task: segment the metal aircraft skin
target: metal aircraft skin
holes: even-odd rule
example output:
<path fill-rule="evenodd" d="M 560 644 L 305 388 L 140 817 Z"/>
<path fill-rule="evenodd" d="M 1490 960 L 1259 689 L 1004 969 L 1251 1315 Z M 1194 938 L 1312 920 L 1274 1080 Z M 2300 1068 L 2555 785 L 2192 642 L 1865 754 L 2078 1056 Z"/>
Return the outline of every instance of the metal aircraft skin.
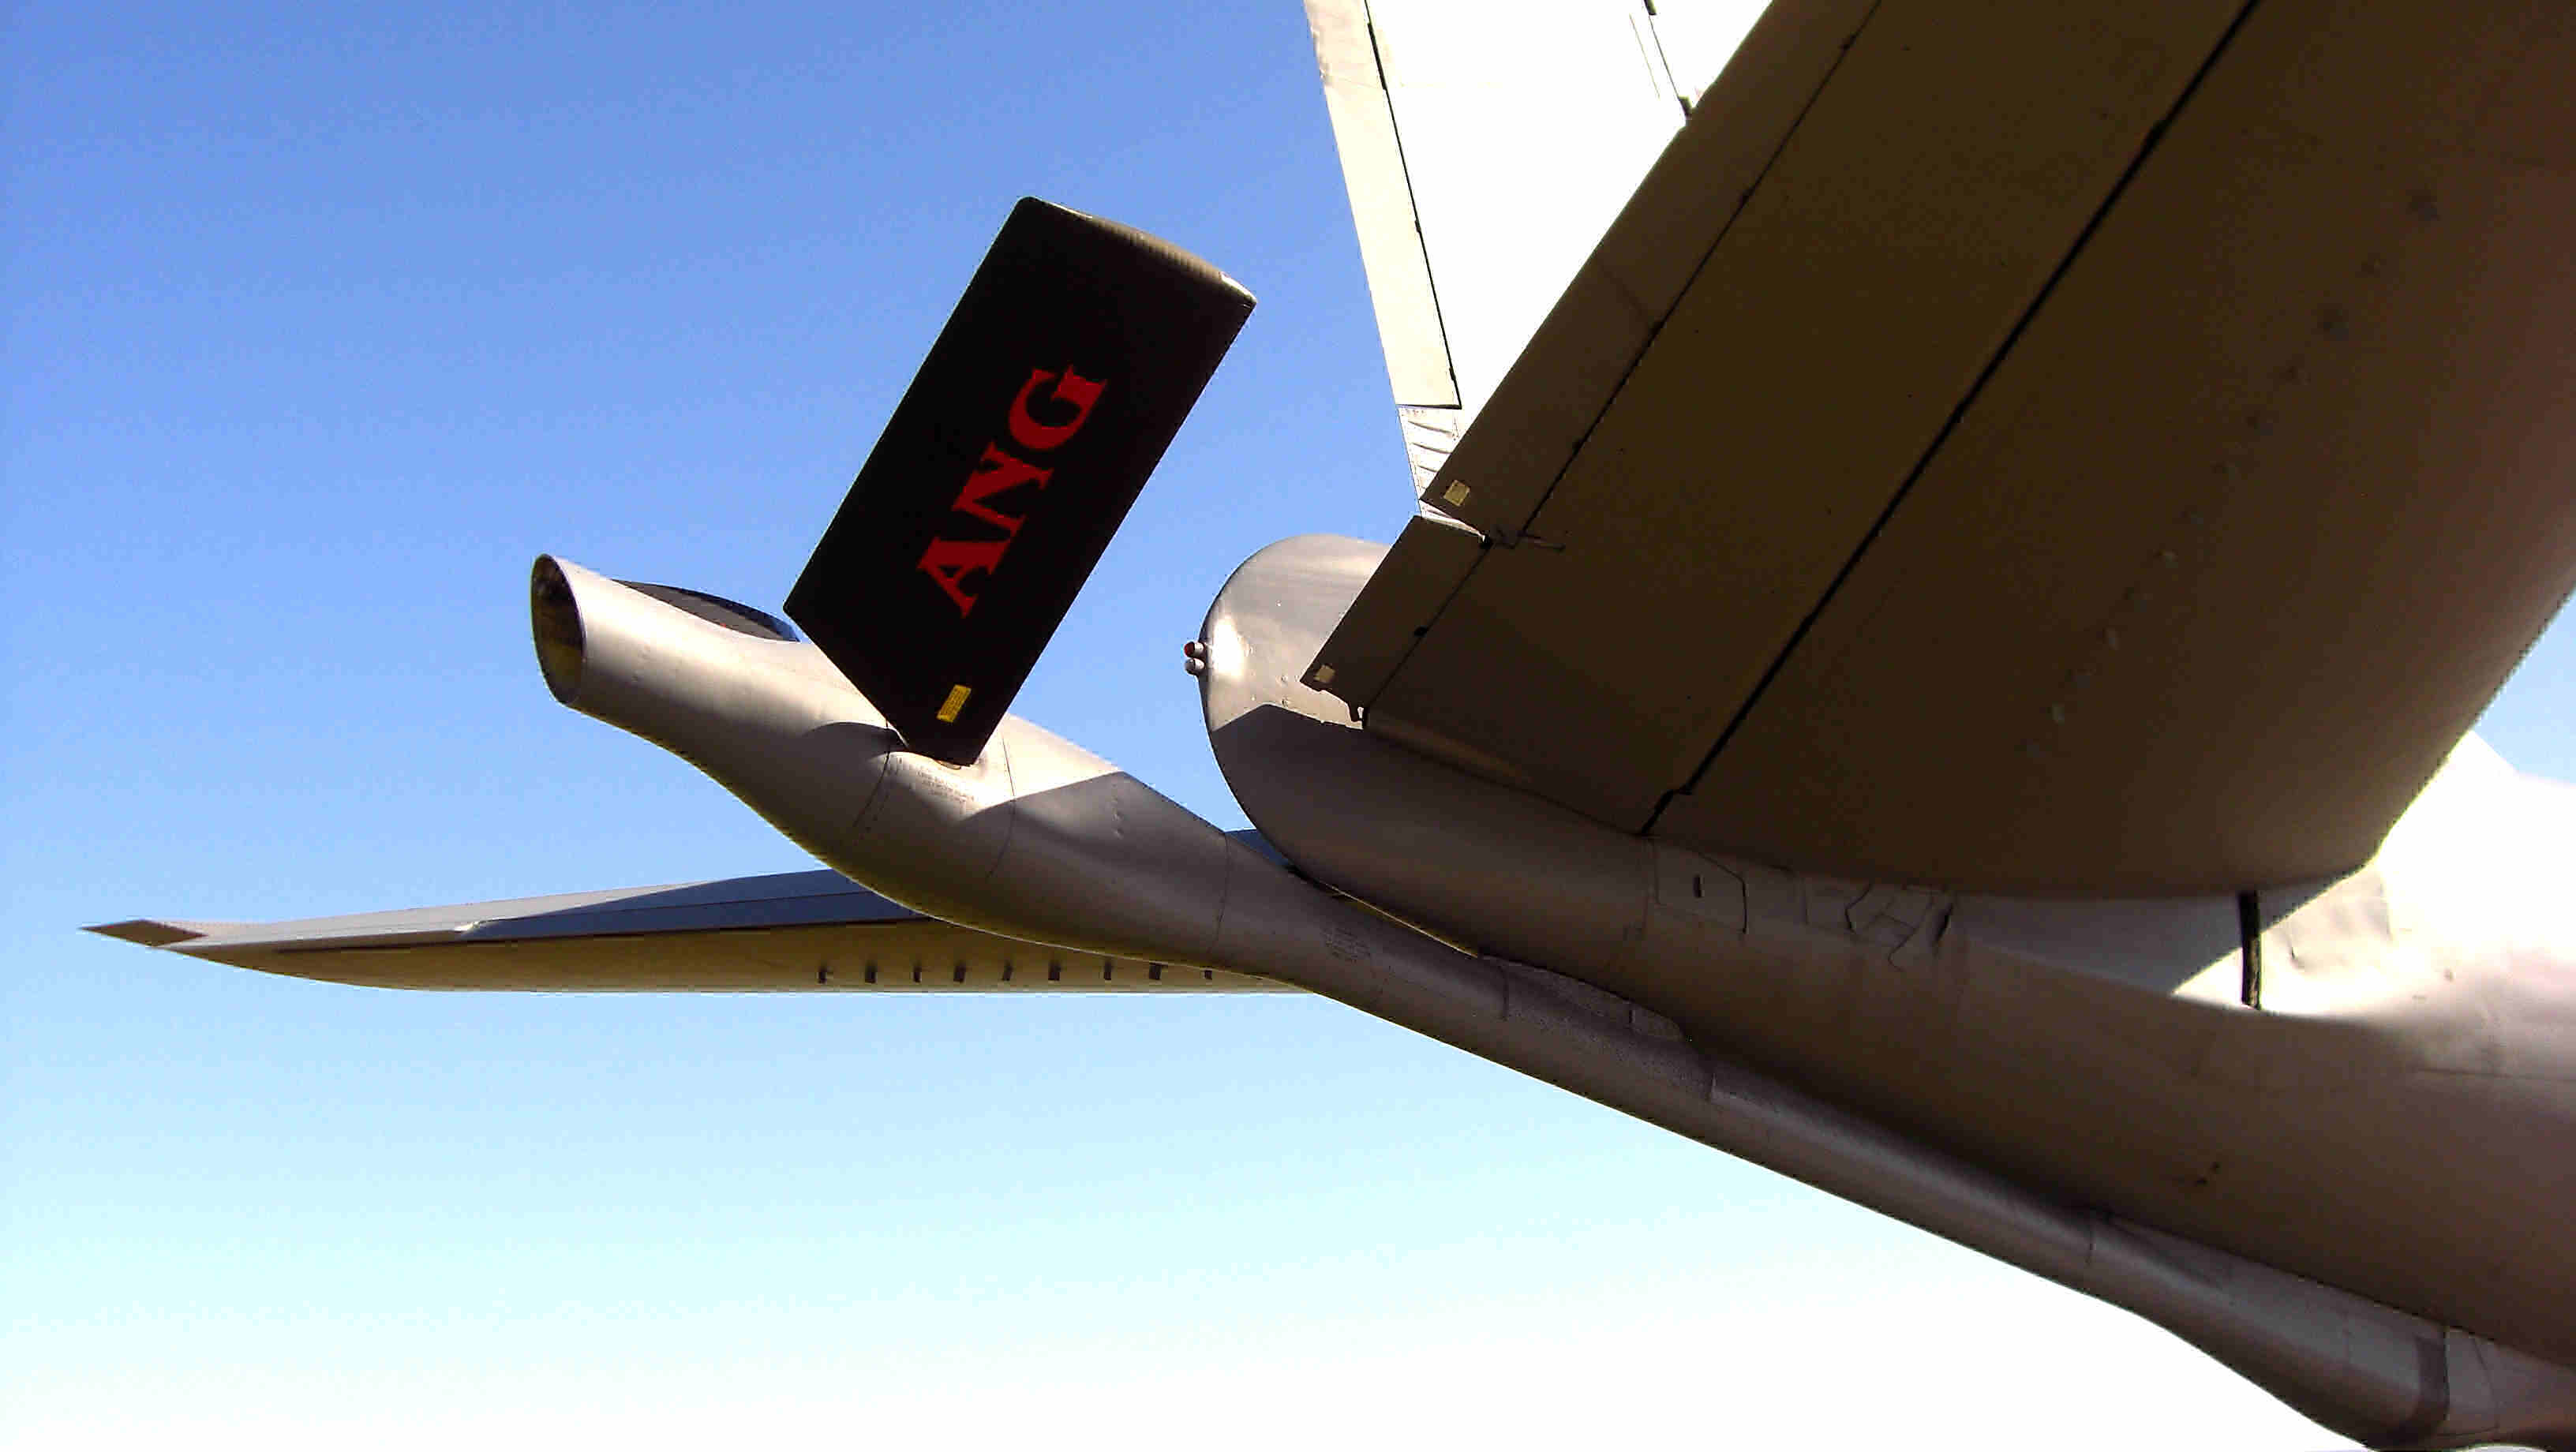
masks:
<path fill-rule="evenodd" d="M 1230 280 L 1163 243 L 1032 202 L 1014 217 L 834 527 L 899 564 L 859 608 L 824 550 L 789 604 L 819 645 L 759 609 L 538 560 L 531 605 L 542 676 L 558 700 L 681 754 L 835 871 L 267 925 L 138 920 L 100 930 L 206 959 L 342 982 L 453 990 L 1316 991 L 2121 1305 L 2175 1332 L 2325 1425 L 2378 1448 L 2576 1442 L 2576 935 L 2557 897 L 2576 876 L 2576 789 L 2519 775 L 2465 731 L 2576 580 L 2576 10 L 2501 0 L 2189 0 L 2171 5 L 1779 0 L 1741 38 L 1676 0 L 1531 5 L 1505 22 L 1463 0 L 1307 0 L 1421 508 L 1393 546 L 1305 535 L 1257 553 L 1219 593 L 1188 653 L 1219 765 L 1260 835 L 1223 833 L 1087 751 L 1000 709 L 1251 303 Z M 1105 309 L 1082 278 L 1126 268 Z"/>

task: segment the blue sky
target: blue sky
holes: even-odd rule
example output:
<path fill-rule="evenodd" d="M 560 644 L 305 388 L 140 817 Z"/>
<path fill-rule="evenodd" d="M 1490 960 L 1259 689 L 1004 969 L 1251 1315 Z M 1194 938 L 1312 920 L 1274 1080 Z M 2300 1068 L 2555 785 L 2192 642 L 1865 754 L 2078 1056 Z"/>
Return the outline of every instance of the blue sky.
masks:
<path fill-rule="evenodd" d="M 2142 1322 L 1323 1001 L 407 996 L 266 978 L 75 934 L 74 925 L 139 915 L 265 918 L 794 869 L 802 855 L 679 761 L 550 702 L 526 646 L 524 574 L 536 552 L 775 605 L 1013 198 L 1033 193 L 1159 232 L 1227 267 L 1263 304 L 1018 703 L 1225 826 L 1242 822 L 1213 768 L 1176 649 L 1235 562 L 1286 533 L 1392 534 L 1408 508 L 1396 435 L 1301 16 L 1295 4 L 325 8 L 24 4 L 7 11 L 5 512 L 7 901 L 0 955 L 0 1440 L 31 1447 L 527 1445 L 618 1436 L 629 1445 L 1112 1442 L 1124 1446 L 1600 1438 L 1930 1446 L 2325 1447 L 2334 1440 Z M 2559 628 L 2490 713 L 2489 738 L 2526 769 L 2575 777 L 2576 629 Z"/>

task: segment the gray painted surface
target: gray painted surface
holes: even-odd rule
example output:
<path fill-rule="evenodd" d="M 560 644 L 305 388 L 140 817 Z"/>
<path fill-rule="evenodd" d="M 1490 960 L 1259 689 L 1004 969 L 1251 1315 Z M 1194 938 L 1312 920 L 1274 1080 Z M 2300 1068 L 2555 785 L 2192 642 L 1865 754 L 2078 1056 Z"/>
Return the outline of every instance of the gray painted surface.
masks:
<path fill-rule="evenodd" d="M 2446 1361 L 2449 1336 L 2485 1337 L 2539 1367 L 2576 1360 L 2576 1247 L 2562 1216 L 2576 1194 L 2576 958 L 2540 884 L 2576 872 L 2574 793 L 2517 777 L 2471 740 L 2368 868 L 2337 885 L 2283 895 L 2266 930 L 2266 1012 L 2237 1002 L 2242 945 L 2233 898 L 2095 902 L 2010 899 L 1814 877 L 1645 841 L 1387 744 L 1297 677 L 1383 547 L 1311 536 L 1271 547 L 1239 570 L 1208 616 L 1205 704 L 1220 762 L 1252 819 L 1306 871 L 1450 942 L 1549 968 L 1678 1027 L 1708 1061 L 1816 1096 L 1929 1165 L 1972 1166 L 2013 1193 L 1935 1214 L 1877 1175 L 1854 1144 L 1787 1165 L 1750 1129 L 1705 1139 L 2138 1311 L 2184 1335 L 2327 1423 L 2374 1442 L 2438 1442 L 2433 1402 L 2466 1394 L 2476 1368 Z M 2386 1385 L 2357 1402 L 2286 1387 L 2272 1335 L 2384 1347 Z M 2564 1371 L 2548 1370 L 2518 1410 L 2446 1424 L 2451 1441 L 2576 1436 Z M 2250 1299 L 2213 1309 L 2158 1281 L 2177 1268 Z M 2085 1225 L 2080 1266 L 2024 1237 L 2055 1235 Z"/>
<path fill-rule="evenodd" d="M 2056 0 L 1774 0 L 1439 469 L 1430 497 L 1490 545 L 1463 561 L 1449 540 L 1413 530 L 1315 657 L 1316 680 L 1399 745 L 1634 833 L 1820 874 L 2063 896 L 2231 893 L 2348 874 L 2372 854 L 2576 583 L 2576 512 L 2566 508 L 2576 308 L 2576 39 L 2559 8 L 2510 0 L 2226 0 L 2141 6 Z"/>
<path fill-rule="evenodd" d="M 560 699 L 680 753 L 877 898 L 806 875 L 515 903 L 503 941 L 431 946 L 476 932 L 471 912 L 427 909 L 249 931 L 147 921 L 118 935 L 274 968 L 301 943 L 336 945 L 342 965 L 428 953 L 534 954 L 538 972 L 605 963 L 634 980 L 710 973 L 701 945 L 803 933 L 950 932 L 1064 958 L 1290 985 L 1328 995 L 2135 1311 L 2191 1341 L 2329 1427 L 2380 1446 L 2456 1447 L 2498 1438 L 2576 1450 L 2576 1373 L 2568 1367 L 2569 1242 L 2559 1222 L 2576 1156 L 2576 978 L 2538 881 L 2565 881 L 2576 793 L 2528 786 L 2466 747 L 2372 866 L 2268 927 L 2283 1009 L 2261 1013 L 2169 985 L 2211 941 L 2207 903 L 2097 905 L 2098 932 L 2073 908 L 1813 878 L 1628 837 L 1375 739 L 1296 677 L 1382 547 L 1313 536 L 1275 545 L 1240 569 L 1209 613 L 1201 682 L 1218 760 L 1256 821 L 1299 870 L 1370 905 L 1346 901 L 1063 739 L 1013 717 L 976 764 L 954 769 L 904 752 L 878 716 L 806 646 L 746 636 L 573 566 L 545 672 Z M 617 922 L 734 921 L 709 933 L 550 934 L 548 926 Z M 805 987 L 803 959 L 773 954 L 722 986 Z M 345 981 L 477 986 L 471 975 L 333 970 Z M 815 899 L 842 902 L 839 924 L 741 925 L 822 911 Z M 2211 1143 L 2251 1160 L 2171 1158 Z"/>

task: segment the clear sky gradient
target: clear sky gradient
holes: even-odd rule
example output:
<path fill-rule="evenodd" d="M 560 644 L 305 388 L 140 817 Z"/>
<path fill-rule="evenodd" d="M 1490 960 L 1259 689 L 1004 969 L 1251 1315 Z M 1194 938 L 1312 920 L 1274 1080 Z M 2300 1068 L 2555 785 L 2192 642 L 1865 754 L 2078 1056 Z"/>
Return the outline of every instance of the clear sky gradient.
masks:
<path fill-rule="evenodd" d="M 1317 530 L 1390 538 L 1409 507 L 1395 424 L 1298 4 L 448 6 L 34 2 L 7 9 L 5 467 L 5 923 L 0 923 L 0 1442 L 32 1447 L 842 1446 L 1584 1444 L 2298 1449 L 2334 1440 L 2141 1321 L 1322 1000 L 411 996 L 265 977 L 77 934 L 77 924 L 139 916 L 270 918 L 796 869 L 802 854 L 677 759 L 551 703 L 526 645 L 525 571 L 537 552 L 775 606 L 1013 198 L 1031 193 L 1154 230 L 1226 266 L 1263 303 L 1018 704 L 1226 827 L 1243 821 L 1214 770 L 1177 649 L 1232 566 L 1275 537 Z M 2489 738 L 2526 769 L 2575 777 L 2576 632 L 2560 628 L 2489 715 Z"/>

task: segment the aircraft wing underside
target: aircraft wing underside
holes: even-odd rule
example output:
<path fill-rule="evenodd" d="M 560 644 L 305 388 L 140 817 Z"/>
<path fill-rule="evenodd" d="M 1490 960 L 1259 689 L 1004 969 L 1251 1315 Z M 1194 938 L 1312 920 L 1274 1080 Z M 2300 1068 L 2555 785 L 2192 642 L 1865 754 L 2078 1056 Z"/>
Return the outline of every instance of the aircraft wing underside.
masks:
<path fill-rule="evenodd" d="M 1760 8 L 1738 0 L 1305 0 L 1307 14 L 1418 497 L 1636 184 Z"/>
<path fill-rule="evenodd" d="M 257 924 L 138 920 L 92 928 L 106 935 L 240 967 L 353 985 L 415 989 L 581 991 L 1295 992 L 1286 985 L 1240 973 L 1070 952 L 941 922 L 891 901 L 835 872 L 820 870 L 661 886 Z"/>
<path fill-rule="evenodd" d="M 1635 833 L 1815 872 L 1986 890 L 2156 895 L 2315 880 L 2363 862 L 2576 582 L 2575 399 L 2576 22 L 2565 8 L 2503 0 L 2203 0 L 2153 7 L 2043 0 L 1779 0 L 1754 28 L 1433 475 L 1417 517 L 1316 658 L 1307 679 L 1364 712 L 1368 731 Z M 1414 197 L 1440 191 L 1436 153 L 1402 150 Z M 1373 206 L 1350 167 L 1364 239 Z M 1388 329 L 1399 392 L 1411 367 Z M 1440 321 L 1467 333 L 1444 287 Z"/>

